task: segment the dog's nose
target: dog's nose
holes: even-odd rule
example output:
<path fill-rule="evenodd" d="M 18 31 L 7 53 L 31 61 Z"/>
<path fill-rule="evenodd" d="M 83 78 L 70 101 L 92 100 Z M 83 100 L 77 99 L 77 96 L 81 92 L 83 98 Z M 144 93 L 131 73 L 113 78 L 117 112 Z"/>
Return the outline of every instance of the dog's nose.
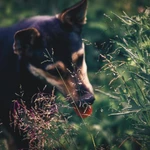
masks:
<path fill-rule="evenodd" d="M 92 105 L 94 103 L 95 99 L 94 95 L 92 94 L 87 94 L 83 96 L 82 96 L 79 101 L 76 102 L 77 106 L 82 107 L 86 106 L 85 107 L 88 105 Z"/>

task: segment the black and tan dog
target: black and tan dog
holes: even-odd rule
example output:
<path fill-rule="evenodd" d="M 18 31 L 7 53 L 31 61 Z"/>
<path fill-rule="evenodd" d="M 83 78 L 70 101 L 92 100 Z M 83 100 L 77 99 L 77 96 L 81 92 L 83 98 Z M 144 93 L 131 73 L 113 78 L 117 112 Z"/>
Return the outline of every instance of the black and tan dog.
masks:
<path fill-rule="evenodd" d="M 24 148 L 28 148 L 28 144 L 22 140 L 21 135 L 17 134 L 10 126 L 9 113 L 11 109 L 12 101 L 15 97 L 15 93 L 16 93 L 19 86 L 21 83 L 26 99 L 26 103 L 30 105 L 29 101 L 31 96 L 39 90 L 37 89 L 42 89 L 46 84 L 54 86 L 66 97 L 68 98 L 70 102 L 74 102 L 81 109 L 85 102 L 89 105 L 93 105 L 94 99 L 93 90 L 88 78 L 87 73 L 87 68 L 85 60 L 85 54 L 84 45 L 82 41 L 81 35 L 82 27 L 86 22 L 87 0 L 82 0 L 72 7 L 55 16 L 36 16 L 22 21 L 10 27 L 0 29 L 0 118 L 4 126 L 14 139 L 18 149 Z M 48 87 L 45 92 L 51 92 L 51 88 Z M 47 53 L 47 56 L 43 55 Z"/>

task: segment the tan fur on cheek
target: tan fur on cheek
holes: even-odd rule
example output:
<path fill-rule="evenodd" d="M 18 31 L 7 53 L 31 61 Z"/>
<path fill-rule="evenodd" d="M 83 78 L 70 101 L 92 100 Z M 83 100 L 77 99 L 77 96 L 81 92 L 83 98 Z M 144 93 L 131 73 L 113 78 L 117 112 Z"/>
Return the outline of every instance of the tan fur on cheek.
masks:
<path fill-rule="evenodd" d="M 76 61 L 80 55 L 81 56 L 84 55 L 85 51 L 84 53 L 84 44 L 82 44 L 82 48 L 78 50 L 78 51 L 73 53 L 72 56 L 72 61 L 73 63 L 76 62 Z"/>
<path fill-rule="evenodd" d="M 64 80 L 63 78 L 57 78 L 53 76 L 52 76 L 48 73 L 39 68 L 37 68 L 34 66 L 30 64 L 28 68 L 33 75 L 41 79 L 42 80 L 46 80 L 47 83 L 51 84 L 51 85 L 56 87 L 64 96 L 66 96 L 70 94 L 72 95 L 74 93 L 75 89 L 75 84 L 71 81 L 72 80 L 68 78 L 68 80 Z"/>
<path fill-rule="evenodd" d="M 59 88 L 62 92 L 61 86 L 62 84 L 60 80 L 61 79 L 57 79 L 56 77 L 54 77 L 45 71 L 42 70 L 42 69 L 34 67 L 34 66 L 30 64 L 28 68 L 32 74 L 38 78 L 40 78 L 42 80 L 46 80 L 47 82 L 48 83 L 54 86 L 59 87 Z"/>

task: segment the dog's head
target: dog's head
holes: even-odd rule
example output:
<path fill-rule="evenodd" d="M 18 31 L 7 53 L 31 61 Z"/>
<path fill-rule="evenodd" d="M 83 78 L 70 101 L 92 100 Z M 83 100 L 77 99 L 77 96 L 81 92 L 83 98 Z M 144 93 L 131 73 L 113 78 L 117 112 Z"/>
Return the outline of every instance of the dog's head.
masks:
<path fill-rule="evenodd" d="M 27 61 L 29 65 L 27 66 L 32 74 L 44 80 L 57 88 L 76 108 L 77 105 L 77 110 L 74 110 L 78 113 L 84 113 L 85 109 L 91 109 L 91 105 L 94 103 L 94 98 L 93 89 L 89 81 L 87 73 L 87 68 L 85 60 L 85 54 L 84 45 L 82 41 L 81 34 L 82 27 L 86 20 L 87 0 L 82 0 L 72 7 L 55 16 L 50 18 L 46 17 L 41 19 L 40 17 L 35 19 L 36 23 L 31 26 L 31 28 L 24 29 L 16 33 L 14 39 L 15 39 L 14 44 L 14 52 Z M 87 116 L 81 114 L 82 117 Z"/>

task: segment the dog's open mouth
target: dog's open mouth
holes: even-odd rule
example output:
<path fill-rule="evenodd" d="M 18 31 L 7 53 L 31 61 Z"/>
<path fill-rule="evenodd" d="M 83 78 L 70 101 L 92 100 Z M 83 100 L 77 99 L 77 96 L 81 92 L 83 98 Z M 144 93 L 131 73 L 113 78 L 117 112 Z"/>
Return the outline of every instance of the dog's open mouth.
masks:
<path fill-rule="evenodd" d="M 85 94 L 84 96 L 81 96 L 79 101 L 74 101 L 71 103 L 73 106 L 74 110 L 78 116 L 82 117 L 80 118 L 85 118 L 89 116 L 91 116 L 92 112 L 92 106 L 91 106 L 94 102 L 95 98 L 94 97 L 91 93 L 87 93 L 89 94 Z"/>
<path fill-rule="evenodd" d="M 87 107 L 80 107 L 76 106 L 72 108 L 74 108 L 74 110 L 79 117 L 84 118 L 88 117 L 92 115 L 92 106 L 90 105 L 85 106 Z"/>

